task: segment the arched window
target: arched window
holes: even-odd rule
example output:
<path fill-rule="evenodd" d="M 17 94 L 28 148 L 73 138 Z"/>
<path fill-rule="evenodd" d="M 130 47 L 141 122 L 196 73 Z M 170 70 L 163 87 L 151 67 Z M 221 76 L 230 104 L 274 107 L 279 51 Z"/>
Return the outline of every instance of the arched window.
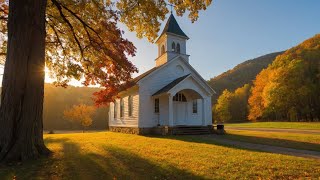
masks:
<path fill-rule="evenodd" d="M 124 117 L 124 102 L 122 97 L 120 100 L 120 117 Z"/>
<path fill-rule="evenodd" d="M 176 43 L 172 42 L 172 51 L 175 52 L 176 48 L 175 44 Z"/>
<path fill-rule="evenodd" d="M 128 99 L 128 115 L 131 116 L 132 116 L 133 108 L 133 100 L 132 96 L 129 96 Z"/>
<path fill-rule="evenodd" d="M 173 101 L 184 102 L 186 102 L 187 101 L 185 96 L 181 93 L 178 93 L 173 97 Z"/>
<path fill-rule="evenodd" d="M 180 53 L 180 45 L 181 44 L 177 43 L 176 52 Z"/>
<path fill-rule="evenodd" d="M 161 47 L 161 54 L 162 56 L 165 52 L 165 46 L 163 44 Z"/>
<path fill-rule="evenodd" d="M 118 106 L 117 108 L 118 105 L 116 100 L 115 99 L 114 106 L 114 118 L 117 118 L 117 110 Z"/>

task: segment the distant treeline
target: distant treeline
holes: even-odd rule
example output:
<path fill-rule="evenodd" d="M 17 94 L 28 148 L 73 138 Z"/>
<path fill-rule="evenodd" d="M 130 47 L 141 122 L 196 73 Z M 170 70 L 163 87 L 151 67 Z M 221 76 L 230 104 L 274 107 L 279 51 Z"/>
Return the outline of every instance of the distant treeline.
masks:
<path fill-rule="evenodd" d="M 64 111 L 70 108 L 74 105 L 84 104 L 89 105 L 93 105 L 94 103 L 92 99 L 93 93 L 99 90 L 98 88 L 80 87 L 68 86 L 67 88 L 57 87 L 51 84 L 45 84 L 44 99 L 44 115 L 43 113 L 44 121 L 44 130 L 82 130 L 81 124 L 64 119 L 63 116 Z M 106 107 L 98 108 L 94 116 L 93 117 L 93 121 L 92 125 L 87 129 L 95 130 L 99 130 L 106 129 L 108 125 L 108 111 Z M 0 95 L 1 93 L 1 87 L 0 89 Z"/>
<path fill-rule="evenodd" d="M 93 93 L 99 91 L 99 88 L 80 87 L 68 86 L 67 88 L 57 87 L 51 84 L 45 84 L 44 107 L 44 130 L 81 130 L 82 128 L 81 124 L 75 122 L 69 121 L 63 118 L 63 112 L 67 109 L 71 108 L 74 105 L 84 104 L 89 105 L 93 105 L 94 103 L 92 99 Z M 106 107 L 102 108 L 98 108 L 94 116 L 93 117 L 93 121 L 92 125 L 87 129 L 106 129 L 108 124 L 108 112 Z"/>
<path fill-rule="evenodd" d="M 295 47 L 288 50 L 279 56 L 265 69 L 264 69 L 257 75 L 252 84 L 247 84 L 235 90 L 224 90 L 217 100 L 213 108 L 214 117 L 214 121 L 234 122 L 250 120 L 253 121 L 320 121 L 320 34 L 319 34 Z M 212 83 L 213 88 L 216 87 Z"/>

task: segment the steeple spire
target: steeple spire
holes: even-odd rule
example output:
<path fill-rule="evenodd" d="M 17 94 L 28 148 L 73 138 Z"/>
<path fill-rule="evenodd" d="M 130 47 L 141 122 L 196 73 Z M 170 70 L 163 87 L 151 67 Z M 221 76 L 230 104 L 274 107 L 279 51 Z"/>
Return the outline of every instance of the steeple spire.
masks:
<path fill-rule="evenodd" d="M 173 59 L 174 57 L 179 56 L 184 57 L 185 61 L 189 62 L 189 55 L 186 54 L 186 42 L 189 38 L 182 30 L 178 24 L 173 14 L 170 14 L 170 15 L 163 30 L 161 34 L 157 40 L 156 43 L 158 46 L 158 57 L 156 60 L 156 66 L 159 66 Z"/>
<path fill-rule="evenodd" d="M 189 39 L 189 38 L 182 30 L 178 24 L 173 14 L 170 14 L 170 17 L 169 17 L 167 22 L 160 36 L 161 37 L 162 35 L 167 33 L 177 35 L 187 39 Z"/>

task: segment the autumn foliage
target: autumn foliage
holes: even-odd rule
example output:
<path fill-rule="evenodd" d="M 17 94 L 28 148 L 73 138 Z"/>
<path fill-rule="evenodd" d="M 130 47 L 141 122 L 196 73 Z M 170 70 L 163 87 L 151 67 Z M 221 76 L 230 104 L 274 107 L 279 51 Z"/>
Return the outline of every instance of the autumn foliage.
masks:
<path fill-rule="evenodd" d="M 213 108 L 213 113 L 214 121 L 219 122 L 239 122 L 247 120 L 248 111 L 248 107 L 247 103 L 250 91 L 250 86 L 249 84 L 245 84 L 244 86 L 237 89 L 233 92 L 228 91 L 227 89 L 223 91 L 222 95 L 218 97 L 217 103 Z"/>
<path fill-rule="evenodd" d="M 132 74 L 139 71 L 128 59 L 129 56 L 134 56 L 136 51 L 135 45 L 123 36 L 124 32 L 119 27 L 119 21 L 127 26 L 130 31 L 135 31 L 139 38 L 146 37 L 151 43 L 157 38 L 161 23 L 165 18 L 169 8 L 168 3 L 175 5 L 174 8 L 178 15 L 182 16 L 185 12 L 189 12 L 189 17 L 193 23 L 198 19 L 200 10 L 204 10 L 211 4 L 211 0 L 204 0 L 196 1 L 192 3 L 173 0 L 166 1 L 162 0 L 146 0 L 142 1 L 134 0 L 121 0 L 116 2 L 99 0 L 87 1 L 63 0 L 48 0 L 46 11 L 46 65 L 50 72 L 51 78 L 56 80 L 55 85 L 66 87 L 70 80 L 74 79 L 83 81 L 83 85 L 100 85 L 103 89 L 95 93 L 95 101 L 97 105 L 105 105 L 112 100 L 118 92 L 129 87 Z M 0 0 L 0 20 L 1 26 L 0 39 L 0 43 L 3 43 L 0 50 L 0 63 L 4 63 L 5 58 L 7 29 L 6 26 L 8 10 L 8 1 Z"/>
<path fill-rule="evenodd" d="M 92 117 L 96 111 L 96 109 L 94 106 L 90 106 L 83 104 L 79 104 L 81 105 L 75 105 L 70 109 L 64 111 L 64 118 L 71 121 L 80 123 L 82 125 L 83 129 L 83 131 L 88 127 L 92 125 Z"/>
<path fill-rule="evenodd" d="M 268 68 L 264 70 L 257 76 L 252 89 L 252 93 L 249 99 L 250 112 L 248 118 L 253 121 L 258 120 L 268 120 L 311 121 L 320 120 L 320 34 L 319 34 L 290 49 L 281 55 L 279 55 L 276 59 Z"/>

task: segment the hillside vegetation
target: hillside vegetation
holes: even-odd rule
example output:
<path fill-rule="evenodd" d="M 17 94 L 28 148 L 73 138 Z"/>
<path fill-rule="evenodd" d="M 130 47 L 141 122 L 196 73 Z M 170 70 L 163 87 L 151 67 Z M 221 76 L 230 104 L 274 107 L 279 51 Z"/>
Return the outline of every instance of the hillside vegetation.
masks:
<path fill-rule="evenodd" d="M 250 107 L 248 118 L 253 121 L 260 120 L 273 120 L 306 121 L 315 121 L 320 120 L 320 34 L 318 34 L 295 47 L 291 48 L 281 55 L 278 56 L 274 62 L 258 74 L 254 82 L 251 95 L 248 102 Z"/>
<path fill-rule="evenodd" d="M 283 52 L 276 52 L 274 53 L 269 54 L 249 60 L 248 60 L 236 66 L 232 69 L 225 72 L 218 76 L 213 78 L 208 81 L 209 85 L 218 93 L 214 95 L 213 94 L 213 99 L 212 103 L 215 104 L 217 99 L 222 93 L 225 89 L 230 90 L 228 91 L 233 91 L 240 87 L 244 86 L 246 84 L 252 84 L 252 82 L 255 78 L 257 74 L 261 72 L 262 69 L 267 68 L 269 64 L 273 62 L 275 58 Z"/>
<path fill-rule="evenodd" d="M 45 84 L 44 97 L 44 105 L 43 114 L 44 130 L 82 130 L 83 128 L 80 123 L 69 121 L 64 118 L 64 111 L 76 105 L 83 104 L 90 105 L 94 105 L 94 101 L 92 99 L 93 93 L 101 90 L 97 88 L 81 87 L 68 86 L 67 88 L 57 87 L 52 84 Z M 92 126 L 87 129 L 106 129 L 108 121 L 107 120 L 108 116 L 108 112 L 106 107 L 102 107 L 97 109 L 96 113 L 94 114 L 93 119 Z M 0 95 L 1 93 L 1 86 L 0 88 Z"/>
<path fill-rule="evenodd" d="M 94 101 L 92 99 L 93 93 L 99 91 L 99 88 L 80 87 L 68 86 L 67 88 L 57 87 L 51 84 L 45 84 L 44 107 L 44 115 L 43 113 L 44 121 L 44 130 L 81 130 L 82 128 L 81 124 L 74 121 L 69 121 L 64 118 L 64 111 L 71 108 L 75 105 L 83 104 L 88 105 L 94 105 Z M 107 123 L 108 113 L 107 108 L 103 108 L 98 108 L 92 118 L 92 126 L 87 129 L 107 129 Z"/>

